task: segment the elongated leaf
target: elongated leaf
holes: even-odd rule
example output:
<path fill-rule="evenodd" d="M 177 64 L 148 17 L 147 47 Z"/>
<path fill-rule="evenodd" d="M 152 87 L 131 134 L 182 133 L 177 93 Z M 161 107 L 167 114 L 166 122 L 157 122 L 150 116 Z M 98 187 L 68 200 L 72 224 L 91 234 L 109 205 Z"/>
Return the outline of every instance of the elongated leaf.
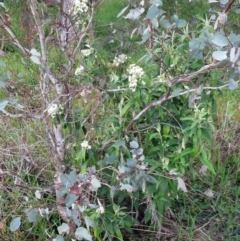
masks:
<path fill-rule="evenodd" d="M 200 156 L 200 160 L 206 167 L 207 165 L 207 167 L 213 174 L 217 174 L 216 173 L 212 164 L 208 159 L 206 151 L 205 151 L 203 148 L 201 152 L 202 154 L 201 158 Z"/>
<path fill-rule="evenodd" d="M 117 18 L 118 18 L 124 14 L 127 9 L 128 9 L 129 5 L 126 6 L 128 7 L 123 8 L 119 13 L 117 16 Z"/>
<path fill-rule="evenodd" d="M 145 11 L 145 9 L 140 7 L 141 8 L 131 9 L 127 15 L 124 17 L 127 19 L 135 20 L 139 18 L 141 14 Z"/>
<path fill-rule="evenodd" d="M 187 190 L 184 180 L 182 178 L 178 177 L 177 179 L 178 183 L 178 189 L 180 189 L 184 192 L 187 192 Z"/>
<path fill-rule="evenodd" d="M 0 6 L 4 8 L 6 8 L 3 2 L 0 2 Z"/>

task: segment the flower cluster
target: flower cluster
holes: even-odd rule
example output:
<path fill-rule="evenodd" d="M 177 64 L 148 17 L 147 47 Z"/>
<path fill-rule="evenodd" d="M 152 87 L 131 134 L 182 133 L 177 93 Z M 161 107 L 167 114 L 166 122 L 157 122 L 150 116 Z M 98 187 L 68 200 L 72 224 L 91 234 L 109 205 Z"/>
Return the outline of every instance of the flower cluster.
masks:
<path fill-rule="evenodd" d="M 55 117 L 57 113 L 60 114 L 64 113 L 63 112 L 64 107 L 63 109 L 63 107 L 57 104 L 53 104 L 49 106 L 47 110 L 48 114 L 51 115 L 52 119 L 53 118 Z"/>
<path fill-rule="evenodd" d="M 84 66 L 81 65 L 81 66 L 76 69 L 75 72 L 75 76 L 81 75 L 84 71 L 85 70 Z"/>
<path fill-rule="evenodd" d="M 84 140 L 81 144 L 81 147 L 87 149 L 87 150 L 91 149 L 91 147 L 88 142 L 89 141 Z"/>
<path fill-rule="evenodd" d="M 129 58 L 124 54 L 123 54 L 119 55 L 119 56 L 114 58 L 113 62 L 113 66 L 118 67 L 119 65 L 124 63 Z"/>
<path fill-rule="evenodd" d="M 88 0 L 75 0 L 73 11 L 74 14 L 78 14 L 85 13 L 88 11 L 88 6 L 87 4 Z"/>
<path fill-rule="evenodd" d="M 141 79 L 144 74 L 144 70 L 140 67 L 134 64 L 131 64 L 127 70 L 128 74 L 129 86 L 130 89 L 134 92 L 136 89 L 138 81 L 141 80 Z M 143 84 L 145 83 L 143 82 L 142 82 Z"/>
<path fill-rule="evenodd" d="M 81 53 L 86 57 L 93 53 L 94 51 L 93 47 L 92 49 L 90 45 L 86 45 L 87 49 L 83 49 L 82 48 Z"/>

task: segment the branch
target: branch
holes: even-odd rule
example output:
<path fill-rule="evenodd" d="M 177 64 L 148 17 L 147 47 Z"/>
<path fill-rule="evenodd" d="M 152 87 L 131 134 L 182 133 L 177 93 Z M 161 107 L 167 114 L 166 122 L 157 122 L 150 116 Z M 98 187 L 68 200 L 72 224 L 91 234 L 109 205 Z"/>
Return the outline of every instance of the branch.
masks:
<path fill-rule="evenodd" d="M 147 106 L 141 111 L 131 120 L 126 129 L 125 133 L 128 133 L 131 127 L 136 120 L 137 120 L 150 109 L 156 106 L 158 106 L 172 99 L 181 95 L 185 95 L 190 93 L 198 91 L 199 88 L 196 88 L 192 89 L 182 92 L 177 95 L 170 95 L 167 97 L 166 98 L 166 94 L 160 99 L 151 103 Z M 220 90 L 228 86 L 228 84 L 225 84 L 225 85 L 217 87 L 203 87 L 203 90 Z"/>
<path fill-rule="evenodd" d="M 208 65 L 206 65 L 201 68 L 195 72 L 193 73 L 187 74 L 177 77 L 173 78 L 171 81 L 172 85 L 175 85 L 179 83 L 188 81 L 193 78 L 210 70 L 210 69 L 219 68 L 217 67 L 222 67 L 221 64 L 221 62 L 217 62 L 219 63 L 212 63 Z"/>
<path fill-rule="evenodd" d="M 23 46 L 19 41 L 17 37 L 9 26 L 6 24 L 5 19 L 1 13 L 0 16 L 0 22 L 3 27 L 13 39 L 14 40 L 14 44 L 23 52 L 23 54 L 27 55 L 29 54 L 29 50 L 24 47 Z"/>
<path fill-rule="evenodd" d="M 43 117 L 43 115 L 36 115 L 31 113 L 23 114 L 14 114 L 10 113 L 7 111 L 3 109 L 4 110 L 1 110 L 5 115 L 10 117 L 13 118 L 28 118 L 41 120 Z"/>

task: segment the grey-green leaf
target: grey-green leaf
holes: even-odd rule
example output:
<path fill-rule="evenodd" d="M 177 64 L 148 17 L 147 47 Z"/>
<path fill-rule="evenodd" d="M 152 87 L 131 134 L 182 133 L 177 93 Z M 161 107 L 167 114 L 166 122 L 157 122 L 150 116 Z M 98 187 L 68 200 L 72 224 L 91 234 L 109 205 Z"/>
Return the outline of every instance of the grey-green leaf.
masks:
<path fill-rule="evenodd" d="M 61 234 L 65 233 L 69 231 L 69 225 L 66 223 L 62 223 L 57 229 L 59 234 Z"/>
<path fill-rule="evenodd" d="M 21 224 L 21 217 L 17 217 L 13 219 L 10 224 L 10 231 L 14 232 L 18 230 Z"/>
<path fill-rule="evenodd" d="M 221 61 L 227 59 L 227 51 L 215 51 L 212 53 L 212 57 L 216 60 Z"/>
<path fill-rule="evenodd" d="M 75 234 L 75 235 L 78 240 L 85 239 L 89 241 L 92 241 L 92 237 L 91 235 L 86 228 L 82 227 L 80 227 L 76 229 Z"/>
<path fill-rule="evenodd" d="M 181 20 L 177 21 L 176 27 L 180 28 L 184 28 L 187 24 L 186 20 L 182 19 L 179 19 Z"/>
<path fill-rule="evenodd" d="M 56 238 L 56 239 L 53 240 L 55 241 L 64 241 L 64 238 L 61 236 L 59 234 Z"/>
<path fill-rule="evenodd" d="M 179 96 L 182 91 L 182 88 L 179 88 L 175 89 L 172 93 L 172 97 L 176 97 Z"/>
<path fill-rule="evenodd" d="M 160 21 L 160 25 L 165 28 L 167 29 L 171 27 L 171 25 L 169 21 L 165 19 L 161 19 Z"/>
<path fill-rule="evenodd" d="M 2 100 L 4 101 L 0 101 L 0 110 L 4 110 L 4 109 L 7 105 L 9 102 L 6 100 Z"/>
<path fill-rule="evenodd" d="M 134 9 L 130 9 L 129 13 L 124 17 L 127 19 L 135 20 L 139 18 L 142 13 L 143 13 L 145 9 L 143 8 L 138 8 Z"/>
<path fill-rule="evenodd" d="M 65 201 L 66 206 L 68 207 L 72 206 L 72 205 L 77 198 L 78 197 L 74 194 L 71 193 L 67 195 Z"/>
<path fill-rule="evenodd" d="M 232 78 L 230 78 L 228 84 L 230 90 L 234 90 L 238 88 L 238 82 L 237 82 Z"/>
<path fill-rule="evenodd" d="M 162 0 L 150 0 L 150 4 L 154 5 L 158 7 L 158 6 L 162 6 L 163 4 L 162 5 Z"/>
<path fill-rule="evenodd" d="M 117 16 L 117 18 L 123 15 L 129 6 L 129 4 L 127 7 L 123 8 Z"/>
<path fill-rule="evenodd" d="M 158 7 L 157 7 L 153 5 L 154 6 L 151 6 L 148 10 L 146 18 L 148 19 L 152 19 L 156 17 L 157 17 L 157 16 L 159 12 L 159 11 Z"/>
<path fill-rule="evenodd" d="M 33 208 L 35 209 L 28 210 L 26 213 L 27 217 L 29 222 L 32 223 L 36 222 L 38 214 L 38 213 L 37 209 Z"/>
<path fill-rule="evenodd" d="M 6 63 L 2 61 L 0 61 L 0 66 L 2 67 L 6 67 Z"/>
<path fill-rule="evenodd" d="M 228 39 L 223 35 L 220 33 L 216 33 L 213 39 L 212 38 L 212 43 L 220 47 L 223 47 L 228 45 L 229 43 Z"/>
<path fill-rule="evenodd" d="M 130 147 L 134 149 L 136 149 L 140 146 L 139 145 L 136 141 L 131 141 L 130 143 Z"/>

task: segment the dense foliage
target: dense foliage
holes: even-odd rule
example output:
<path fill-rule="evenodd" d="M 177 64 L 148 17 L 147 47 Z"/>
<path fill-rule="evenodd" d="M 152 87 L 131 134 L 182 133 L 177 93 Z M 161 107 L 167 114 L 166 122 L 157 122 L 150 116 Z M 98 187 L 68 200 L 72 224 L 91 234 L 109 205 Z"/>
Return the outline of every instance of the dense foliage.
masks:
<path fill-rule="evenodd" d="M 3 182 L 5 189 L 9 186 L 13 195 L 19 195 L 22 200 L 21 207 L 7 216 L 6 222 L 11 232 L 30 230 L 28 234 L 32 238 L 36 236 L 41 240 L 49 239 L 58 241 L 67 240 L 127 240 L 127 235 L 133 231 L 133 227 L 154 232 L 153 240 L 160 240 L 162 235 L 164 216 L 181 194 L 187 195 L 191 186 L 188 182 L 192 175 L 201 179 L 206 175 L 215 176 L 216 171 L 212 162 L 212 152 L 211 147 L 216 117 L 216 100 L 214 92 L 220 92 L 225 88 L 232 90 L 238 89 L 240 42 L 240 36 L 234 26 L 238 12 L 238 1 L 231 0 L 209 1 L 200 6 L 207 11 L 205 15 L 198 16 L 192 15 L 180 16 L 185 2 L 176 1 L 173 8 L 169 8 L 166 1 L 158 0 L 143 1 L 133 0 L 126 1 L 119 9 L 116 22 L 109 25 L 107 29 L 97 25 L 100 21 L 97 17 L 105 1 L 71 0 L 39 1 L 33 0 L 13 2 L 9 0 L 0 3 L 1 9 L 0 19 L 2 40 L 0 81 L 1 91 L 0 110 L 3 114 L 3 122 L 11 122 L 14 127 L 8 134 L 14 139 L 15 131 L 24 123 L 23 133 L 18 140 L 26 143 L 26 148 L 15 147 L 14 151 L 24 149 L 12 157 L 12 164 L 2 163 L 1 171 L 3 175 L 11 174 Z M 193 0 L 188 2 L 193 8 L 193 14 L 198 11 L 199 4 L 203 2 Z M 202 195 L 208 199 L 212 199 L 215 193 L 209 188 Z M 28 191 L 20 191 L 25 187 Z M 17 8 L 19 14 L 14 13 Z M 46 228 L 50 222 L 50 228 Z"/>

